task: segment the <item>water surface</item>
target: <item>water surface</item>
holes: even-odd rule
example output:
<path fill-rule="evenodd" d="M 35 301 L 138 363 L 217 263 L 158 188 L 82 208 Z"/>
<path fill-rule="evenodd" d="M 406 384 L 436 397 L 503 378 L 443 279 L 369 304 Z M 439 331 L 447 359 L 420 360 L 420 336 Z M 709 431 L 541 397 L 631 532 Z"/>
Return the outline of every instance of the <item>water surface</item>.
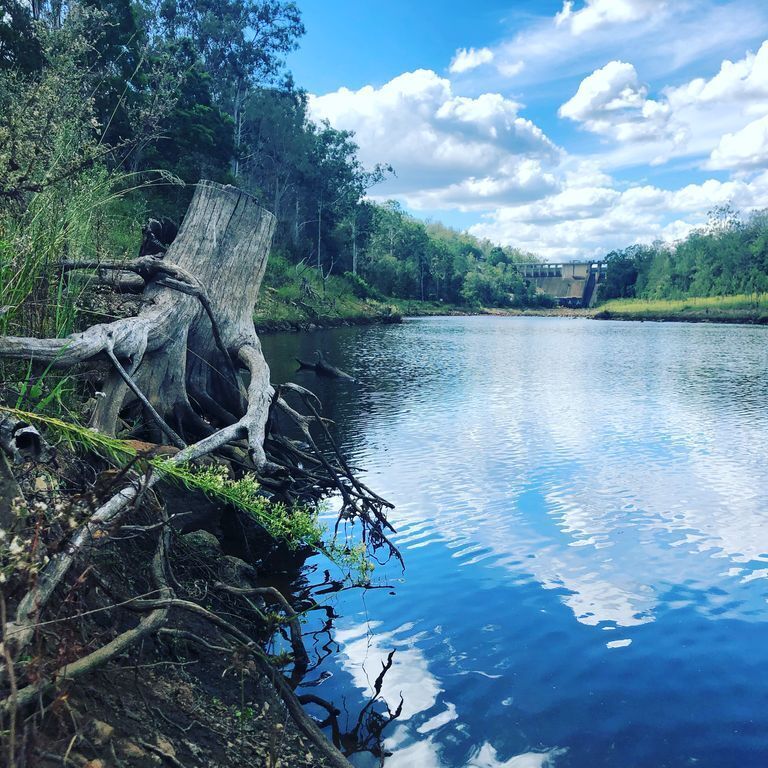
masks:
<path fill-rule="evenodd" d="M 292 379 L 321 394 L 344 451 L 367 470 L 367 483 L 398 506 L 391 516 L 407 567 L 403 574 L 394 562 L 377 569 L 377 576 L 397 589 L 339 594 L 335 599 L 337 653 L 322 665 L 332 675 L 312 692 L 354 709 L 363 704 L 389 650 L 397 649 L 383 691 L 393 709 L 403 694 L 403 715 L 388 728 L 386 768 L 503 768 L 768 767 L 768 451 L 768 329 L 738 326 L 605 322 L 566 319 L 470 317 L 409 320 L 401 326 L 353 328 L 263 339 L 275 382 Z M 359 380 L 357 384 L 323 380 L 296 370 L 294 357 L 310 357 L 316 348 Z M 358 766 L 376 765 L 371 757 L 359 757 Z"/>

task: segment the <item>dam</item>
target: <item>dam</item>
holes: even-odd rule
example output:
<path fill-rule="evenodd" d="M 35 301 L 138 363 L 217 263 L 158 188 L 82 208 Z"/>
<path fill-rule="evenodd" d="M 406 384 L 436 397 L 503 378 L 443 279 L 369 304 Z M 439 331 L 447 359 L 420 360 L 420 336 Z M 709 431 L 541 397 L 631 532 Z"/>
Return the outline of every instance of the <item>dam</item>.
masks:
<path fill-rule="evenodd" d="M 523 279 L 534 286 L 538 292 L 554 296 L 559 306 L 575 308 L 587 308 L 594 305 L 597 297 L 597 286 L 606 279 L 607 264 L 601 261 L 575 262 L 556 263 L 521 263 L 516 266 Z"/>

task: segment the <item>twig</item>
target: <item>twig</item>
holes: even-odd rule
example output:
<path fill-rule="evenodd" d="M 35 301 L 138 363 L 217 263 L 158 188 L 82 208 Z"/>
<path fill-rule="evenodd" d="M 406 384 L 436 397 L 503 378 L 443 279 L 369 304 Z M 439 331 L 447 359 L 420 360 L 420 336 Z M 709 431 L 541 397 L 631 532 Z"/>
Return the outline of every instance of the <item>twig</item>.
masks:
<path fill-rule="evenodd" d="M 14 664 L 4 636 L 4 641 L 2 645 L 2 649 L 8 673 L 10 688 L 10 699 L 12 706 L 9 713 L 10 721 L 7 746 L 8 750 L 8 764 L 9 768 L 15 768 L 16 764 L 15 757 L 16 735 L 16 716 L 18 704 L 18 690 Z M 4 591 L 0 588 L 0 618 L 4 633 L 6 625 L 6 607 Z"/>
<path fill-rule="evenodd" d="M 309 658 L 303 643 L 299 618 L 296 612 L 280 591 L 273 587 L 241 588 L 231 586 L 221 582 L 215 582 L 214 587 L 235 595 L 246 596 L 258 595 L 270 597 L 280 605 L 288 618 L 291 642 L 294 658 L 294 672 L 292 676 L 298 682 L 307 670 L 309 663 Z"/>
<path fill-rule="evenodd" d="M 105 351 L 115 367 L 118 373 L 125 383 L 142 403 L 163 432 L 167 434 L 174 446 L 178 448 L 185 448 L 186 444 L 182 439 L 164 420 L 152 405 L 135 382 L 121 364 L 110 347 L 106 347 Z"/>
<path fill-rule="evenodd" d="M 101 666 L 134 645 L 146 635 L 157 630 L 165 622 L 168 610 L 164 605 L 158 605 L 150 614 L 141 620 L 137 626 L 119 635 L 107 644 L 70 664 L 65 664 L 49 676 L 29 685 L 7 698 L 0 701 L 0 712 L 12 713 L 31 704 L 40 696 L 48 692 L 60 681 L 75 679 Z M 168 531 L 165 528 L 158 540 L 158 545 L 152 563 L 152 572 L 161 594 L 167 596 L 172 594 L 165 580 L 164 567 Z"/>
<path fill-rule="evenodd" d="M 169 753 L 157 746 L 143 740 L 138 740 L 138 744 L 148 750 L 156 754 L 177 768 L 185 768 L 183 764 L 179 760 Z"/>
<path fill-rule="evenodd" d="M 158 632 L 159 635 L 165 635 L 173 637 L 178 637 L 195 643 L 215 652 L 232 653 L 234 649 L 230 646 L 225 646 L 213 645 L 197 635 L 188 631 L 172 628 L 163 627 Z"/>

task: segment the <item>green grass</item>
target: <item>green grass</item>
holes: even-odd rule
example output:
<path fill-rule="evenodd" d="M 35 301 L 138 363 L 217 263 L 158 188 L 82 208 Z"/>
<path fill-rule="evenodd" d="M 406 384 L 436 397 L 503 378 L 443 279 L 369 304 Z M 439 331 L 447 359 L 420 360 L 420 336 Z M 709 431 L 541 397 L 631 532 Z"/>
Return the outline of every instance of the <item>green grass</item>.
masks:
<path fill-rule="evenodd" d="M 120 468 L 130 465 L 145 472 L 150 466 L 165 478 L 235 506 L 251 515 L 273 538 L 284 542 L 291 548 L 302 546 L 321 547 L 324 530 L 317 522 L 317 510 L 300 504 L 289 508 L 266 497 L 254 475 L 247 473 L 237 479 L 231 478 L 223 465 L 197 467 L 173 461 L 161 456 L 141 457 L 132 442 L 105 435 L 72 421 L 7 407 L 0 406 L 0 412 L 46 428 L 49 436 L 55 436 L 56 443 L 74 453 L 95 453 Z"/>
<path fill-rule="evenodd" d="M 77 300 L 88 287 L 88 280 L 65 277 L 58 268 L 59 261 L 95 260 L 121 257 L 136 250 L 140 236 L 141 211 L 138 204 L 125 199 L 132 189 L 143 184 L 131 174 L 110 173 L 102 169 L 95 169 L 72 182 L 49 188 L 33 196 L 27 208 L 20 211 L 8 210 L 0 211 L 0 304 L 4 310 L 0 316 L 0 334 L 61 337 L 75 330 Z"/>
<path fill-rule="evenodd" d="M 399 311 L 393 300 L 381 297 L 363 283 L 344 276 L 331 276 L 324 281 L 315 268 L 295 267 L 279 254 L 272 254 L 254 315 L 256 325 L 259 330 L 285 330 L 306 328 L 311 324 L 322 326 L 340 325 L 345 323 L 372 322 L 390 320 L 399 316 Z"/>
<path fill-rule="evenodd" d="M 768 322 L 768 294 L 743 294 L 727 296 L 707 297 L 690 297 L 682 299 L 618 299 L 605 302 L 598 307 L 596 313 L 596 317 L 614 317 L 618 319 L 657 319 L 711 321 L 716 322 Z"/>

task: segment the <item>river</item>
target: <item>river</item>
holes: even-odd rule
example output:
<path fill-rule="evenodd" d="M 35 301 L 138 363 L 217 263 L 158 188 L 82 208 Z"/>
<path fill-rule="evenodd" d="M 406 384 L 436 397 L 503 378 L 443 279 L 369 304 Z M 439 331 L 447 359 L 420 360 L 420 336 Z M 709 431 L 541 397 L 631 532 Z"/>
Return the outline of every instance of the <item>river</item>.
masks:
<path fill-rule="evenodd" d="M 318 392 L 345 453 L 365 470 L 367 484 L 397 505 L 391 516 L 407 569 L 392 562 L 377 568 L 375 578 L 394 589 L 343 592 L 330 600 L 339 614 L 333 633 L 337 651 L 322 663 L 327 679 L 310 691 L 355 711 L 361 706 L 389 651 L 397 649 L 382 691 L 393 710 L 403 694 L 403 713 L 386 729 L 387 768 L 681 768 L 758 768 L 768 764 L 768 329 L 756 327 L 513 317 L 453 317 L 407 320 L 404 324 L 269 336 L 262 339 L 274 382 L 293 380 Z M 357 383 L 324 380 L 296 368 L 294 357 L 310 358 L 318 347 L 333 364 L 355 375 Z M 357 766 L 378 765 L 370 755 L 354 757 Z"/>

